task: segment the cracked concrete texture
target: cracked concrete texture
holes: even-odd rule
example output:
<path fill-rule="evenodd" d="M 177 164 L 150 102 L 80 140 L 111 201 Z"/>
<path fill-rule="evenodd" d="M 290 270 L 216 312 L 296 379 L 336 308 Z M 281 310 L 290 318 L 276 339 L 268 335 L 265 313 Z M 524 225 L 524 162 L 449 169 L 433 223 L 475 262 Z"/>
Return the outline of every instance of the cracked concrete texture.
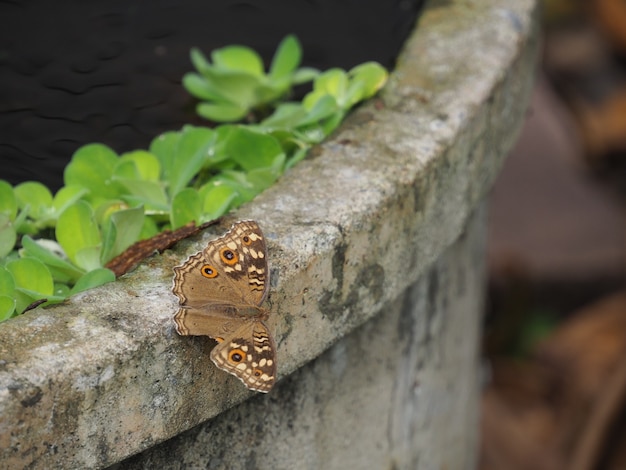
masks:
<path fill-rule="evenodd" d="M 231 217 L 257 219 L 268 241 L 271 276 L 269 327 L 276 337 L 279 378 L 291 377 L 279 384 L 278 393 L 313 394 L 300 400 L 313 399 L 315 391 L 298 385 L 298 373 L 306 377 L 308 364 L 335 343 L 340 351 L 345 337 L 370 319 L 396 315 L 398 298 L 414 298 L 417 318 L 428 313 L 420 296 L 407 297 L 412 285 L 427 282 L 434 298 L 446 298 L 448 285 L 424 280 L 430 266 L 445 254 L 462 234 L 492 184 L 522 122 L 533 77 L 537 48 L 536 2 L 529 0 L 462 0 L 429 3 L 382 96 L 356 111 L 335 135 L 275 185 Z M 0 326 L 0 460 L 11 468 L 102 468 L 136 454 L 214 417 L 252 396 L 237 379 L 217 370 L 207 358 L 213 343 L 206 338 L 181 338 L 175 333 L 172 321 L 177 301 L 170 291 L 173 266 L 229 227 L 226 223 L 143 263 L 136 271 L 117 282 L 77 296 L 63 305 L 27 314 Z M 365 406 L 387 406 L 354 379 L 354 388 L 335 374 L 352 359 L 333 352 L 332 358 L 316 383 L 334 393 L 346 393 Z M 475 430 L 475 410 L 459 410 L 458 422 L 439 421 L 438 406 L 446 407 L 443 402 L 415 412 L 415 425 L 425 421 L 442 436 L 441 442 L 423 437 L 425 445 L 449 446 L 444 430 L 458 425 L 458 439 L 465 442 Z M 476 349 L 480 305 L 477 301 L 468 306 L 469 335 L 440 343 L 433 351 L 442 357 Z M 476 365 L 471 354 L 464 366 L 469 368 L 457 387 L 442 387 L 452 402 L 478 403 L 474 394 Z M 455 368 L 439 368 L 419 377 L 425 388 L 452 382 Z M 480 286 L 470 282 L 471 298 L 480 299 Z M 475 275 L 480 280 L 482 262 L 476 262 Z M 266 398 L 255 398 L 252 402 L 273 401 L 273 392 Z M 394 413 L 403 413 L 403 401 L 398 401 Z M 388 388 L 384 374 L 376 387 Z M 331 403 L 325 420 L 334 420 Z M 378 426 L 365 420 L 359 426 Z"/>

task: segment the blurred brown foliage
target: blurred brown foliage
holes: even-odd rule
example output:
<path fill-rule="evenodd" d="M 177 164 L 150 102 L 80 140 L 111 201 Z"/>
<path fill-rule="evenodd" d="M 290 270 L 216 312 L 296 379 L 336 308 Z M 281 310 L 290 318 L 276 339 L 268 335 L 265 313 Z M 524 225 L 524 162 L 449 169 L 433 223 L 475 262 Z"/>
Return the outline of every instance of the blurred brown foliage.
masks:
<path fill-rule="evenodd" d="M 554 0 L 545 2 L 545 46 L 543 61 L 527 124 L 493 192 L 489 247 L 490 307 L 487 313 L 484 349 L 488 381 L 483 392 L 481 470 L 511 469 L 580 470 L 626 468 L 626 276 L 626 30 L 626 0 Z"/>

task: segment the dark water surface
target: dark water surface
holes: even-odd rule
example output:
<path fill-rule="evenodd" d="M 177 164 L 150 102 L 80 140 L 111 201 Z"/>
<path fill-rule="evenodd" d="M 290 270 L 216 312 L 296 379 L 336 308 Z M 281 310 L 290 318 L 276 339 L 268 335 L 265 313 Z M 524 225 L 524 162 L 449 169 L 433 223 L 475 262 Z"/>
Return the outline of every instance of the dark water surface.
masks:
<path fill-rule="evenodd" d="M 61 186 L 63 169 L 77 148 L 87 143 L 103 142 L 119 153 L 138 148 L 146 148 L 154 137 L 165 131 L 178 129 L 185 123 L 203 124 L 194 111 L 195 101 L 181 86 L 181 77 L 192 68 L 189 59 L 189 49 L 197 45 L 208 55 L 211 49 L 231 44 L 243 44 L 253 47 L 269 62 L 278 43 L 286 34 L 295 33 L 303 44 L 305 65 L 325 69 L 335 66 L 346 68 L 374 59 L 391 69 L 403 43 L 413 28 L 423 0 L 273 1 L 40 1 L 23 2 L 0 0 L 0 177 L 14 184 L 27 180 L 41 181 L 54 190 Z"/>

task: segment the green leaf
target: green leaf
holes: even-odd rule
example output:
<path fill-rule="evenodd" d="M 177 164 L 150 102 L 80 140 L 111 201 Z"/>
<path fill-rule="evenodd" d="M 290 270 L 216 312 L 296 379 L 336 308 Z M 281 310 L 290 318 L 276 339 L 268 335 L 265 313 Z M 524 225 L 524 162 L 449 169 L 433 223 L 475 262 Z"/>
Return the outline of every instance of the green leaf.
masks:
<path fill-rule="evenodd" d="M 22 257 L 31 257 L 37 259 L 47 266 L 51 274 L 56 281 L 73 283 L 85 273 L 83 271 L 43 246 L 39 243 L 28 236 L 23 236 L 22 241 L 23 248 L 20 251 Z"/>
<path fill-rule="evenodd" d="M 350 70 L 349 74 L 352 78 L 353 81 L 359 81 L 363 83 L 363 99 L 368 99 L 381 89 L 385 84 L 388 78 L 388 73 L 384 67 L 375 62 L 368 62 L 356 66 Z"/>
<path fill-rule="evenodd" d="M 306 155 L 310 147 L 305 147 L 307 148 L 300 148 L 295 151 L 288 159 L 286 162 L 285 166 L 285 170 L 287 170 L 291 168 L 296 164 L 305 158 Z"/>
<path fill-rule="evenodd" d="M 70 289 L 66 284 L 54 282 L 54 296 L 56 297 L 65 299 L 66 298 L 70 295 Z"/>
<path fill-rule="evenodd" d="M 138 240 L 145 240 L 154 236 L 160 233 L 159 227 L 153 218 L 147 215 L 144 219 L 144 223 Z M 168 215 L 169 217 L 169 210 Z"/>
<path fill-rule="evenodd" d="M 68 207 L 77 201 L 90 191 L 82 186 L 74 185 L 69 185 L 61 188 L 55 195 L 52 204 L 54 214 L 56 218 Z"/>
<path fill-rule="evenodd" d="M 305 126 L 319 122 L 331 116 L 340 109 L 334 97 L 326 93 L 318 92 L 310 92 L 305 98 L 303 102 L 304 106 L 308 111 L 305 117 L 296 123 L 295 127 L 300 127 Z"/>
<path fill-rule="evenodd" d="M 192 48 L 190 52 L 190 58 L 194 66 L 199 72 L 204 73 L 204 71 L 212 67 L 205 57 L 203 53 L 197 48 Z"/>
<path fill-rule="evenodd" d="M 227 102 L 228 100 L 213 84 L 203 77 L 193 72 L 183 75 L 183 85 L 189 93 L 197 98 L 210 101 L 223 102 Z"/>
<path fill-rule="evenodd" d="M 30 208 L 30 206 L 28 206 L 19 212 L 17 216 L 13 222 L 16 232 L 20 234 L 34 234 L 39 231 L 39 227 L 34 223 L 28 219 Z"/>
<path fill-rule="evenodd" d="M 267 128 L 286 127 L 295 128 L 307 115 L 307 110 L 303 107 L 301 103 L 280 103 L 270 116 L 261 122 L 260 126 Z"/>
<path fill-rule="evenodd" d="M 186 188 L 176 194 L 173 200 L 171 214 L 170 213 L 172 229 L 176 229 L 183 226 L 192 221 L 199 223 L 202 211 L 202 202 L 198 193 L 194 188 Z"/>
<path fill-rule="evenodd" d="M 16 306 L 16 312 L 23 313 L 32 303 L 44 300 L 46 302 L 40 305 L 48 305 L 52 303 L 57 303 L 64 300 L 65 297 L 52 294 L 46 295 L 27 289 L 18 287 L 15 292 Z"/>
<path fill-rule="evenodd" d="M 169 181 L 175 159 L 177 146 L 182 134 L 180 131 L 170 131 L 162 134 L 153 139 L 150 145 L 150 152 L 156 156 L 160 162 L 163 170 L 164 180 Z"/>
<path fill-rule="evenodd" d="M 198 191 L 199 197 L 202 204 L 202 216 L 199 223 L 203 223 L 207 221 L 213 220 L 221 216 L 227 212 L 231 204 L 236 198 L 238 196 L 238 192 L 232 187 L 224 185 L 217 186 L 212 183 L 207 183 Z"/>
<path fill-rule="evenodd" d="M 67 208 L 58 218 L 56 229 L 56 238 L 70 260 L 79 267 L 88 271 L 100 266 L 98 262 L 94 264 L 94 256 L 91 252 L 95 250 L 99 253 L 95 258 L 99 260 L 99 255 L 101 240 L 99 229 L 94 217 L 94 213 L 90 205 L 84 201 L 78 201 Z"/>
<path fill-rule="evenodd" d="M 265 74 L 262 60 L 256 52 L 248 47 L 247 46 L 229 46 L 214 50 L 211 55 L 215 66 L 219 68 L 245 72 L 257 77 L 261 77 Z"/>
<path fill-rule="evenodd" d="M 117 179 L 124 179 L 139 180 L 140 176 L 137 168 L 134 162 L 128 160 L 122 161 L 118 159 L 118 162 L 115 167 L 113 173 L 112 178 Z"/>
<path fill-rule="evenodd" d="M 224 102 L 224 103 L 215 104 L 211 103 L 199 103 L 196 108 L 196 112 L 202 117 L 209 120 L 219 123 L 226 122 L 235 122 L 239 121 L 245 117 L 249 111 L 249 109 L 240 105 L 228 103 Z"/>
<path fill-rule="evenodd" d="M 249 171 L 258 168 L 274 166 L 279 159 L 284 159 L 284 153 L 277 139 L 270 135 L 261 133 L 242 126 L 232 126 L 224 146 L 224 152 L 227 154 L 245 170 Z"/>
<path fill-rule="evenodd" d="M 96 223 L 100 228 L 105 226 L 109 221 L 110 217 L 117 211 L 124 210 L 129 208 L 128 204 L 122 199 L 114 199 L 105 201 L 98 206 L 94 212 L 94 215 Z"/>
<path fill-rule="evenodd" d="M 299 65 L 301 60 L 302 50 L 299 42 L 294 35 L 288 35 L 282 40 L 277 49 L 272 61 L 269 74 L 272 79 L 276 79 L 284 77 L 289 77 Z"/>
<path fill-rule="evenodd" d="M 76 264 L 88 272 L 98 268 L 102 267 L 101 258 L 101 246 L 90 246 L 78 250 L 75 255 Z"/>
<path fill-rule="evenodd" d="M 0 259 L 8 255 L 13 249 L 15 245 L 17 238 L 16 230 L 11 221 L 9 216 L 5 213 L 0 212 Z"/>
<path fill-rule="evenodd" d="M 114 170 L 113 180 L 117 182 L 125 191 L 121 198 L 131 206 L 146 205 L 146 210 L 165 212 L 169 210 L 169 206 L 165 189 L 165 184 L 159 178 L 161 171 L 161 164 L 158 158 L 149 152 L 143 151 L 135 151 L 121 156 L 118 164 Z"/>
<path fill-rule="evenodd" d="M 20 257 L 18 251 L 14 249 L 13 251 L 12 251 L 3 258 L 0 258 L 0 266 L 5 266 L 7 263 Z"/>
<path fill-rule="evenodd" d="M 313 80 L 320 75 L 320 71 L 316 69 L 308 67 L 302 67 L 295 71 L 291 79 L 292 85 L 297 85 L 309 82 Z"/>
<path fill-rule="evenodd" d="M 37 300 L 53 296 L 53 280 L 49 271 L 45 265 L 38 260 L 31 258 L 21 258 L 7 263 L 6 268 L 11 274 L 15 282 L 15 288 L 14 297 L 16 301 L 16 311 L 21 313 L 32 303 Z"/>
<path fill-rule="evenodd" d="M 122 196 L 122 199 L 127 202 L 130 206 L 144 205 L 147 212 L 165 212 L 169 210 L 169 205 L 163 183 L 159 182 L 141 180 L 121 179 L 116 179 L 126 190 L 129 194 Z"/>
<path fill-rule="evenodd" d="M 260 168 L 252 170 L 246 174 L 248 180 L 256 190 L 257 194 L 263 191 L 272 185 L 278 178 L 281 172 L 283 166 L 281 161 L 280 167 L 274 168 L 270 167 L 266 168 Z"/>
<path fill-rule="evenodd" d="M 115 166 L 117 165 L 118 159 L 117 155 L 108 147 L 102 144 L 88 144 L 78 149 L 74 154 L 71 161 L 65 169 L 64 174 L 64 181 L 66 185 L 74 185 L 84 187 L 90 191 L 90 199 L 94 200 L 98 198 L 110 199 L 115 198 L 119 195 L 119 188 L 111 180 Z"/>
<path fill-rule="evenodd" d="M 106 268 L 98 268 L 87 273 L 79 279 L 70 291 L 69 295 L 74 295 L 80 292 L 97 287 L 104 284 L 115 281 L 115 274 L 110 270 Z"/>
<path fill-rule="evenodd" d="M 53 200 L 52 195 L 48 188 L 39 182 L 30 181 L 17 185 L 14 189 L 19 208 L 29 207 L 29 216 L 33 219 L 40 219 L 48 216 L 51 212 L 52 200 Z"/>
<path fill-rule="evenodd" d="M 127 209 L 114 212 L 110 217 L 104 227 L 103 245 L 101 252 L 101 263 L 105 264 L 138 240 L 143 226 L 144 214 L 143 207 L 140 206 L 135 208 Z"/>
<path fill-rule="evenodd" d="M 214 142 L 214 131 L 210 129 L 190 126 L 186 126 L 182 131 L 180 138 L 177 143 L 170 168 L 169 180 L 170 186 L 169 188 L 170 196 L 174 196 L 186 186 L 197 174 L 209 158 L 211 149 Z"/>
<path fill-rule="evenodd" d="M 344 109 L 348 110 L 357 103 L 364 100 L 365 86 L 363 82 L 358 80 L 352 80 L 349 84 L 345 96 L 345 102 Z"/>
<path fill-rule="evenodd" d="M 161 173 L 161 165 L 159 160 L 156 156 L 149 152 L 144 150 L 136 150 L 131 152 L 125 153 L 120 156 L 118 165 L 121 163 L 133 162 L 135 168 L 136 178 L 141 180 L 154 182 L 159 181 Z"/>
<path fill-rule="evenodd" d="M 9 270 L 2 266 L 0 266 L 0 295 L 5 295 L 11 297 L 13 297 L 15 289 L 15 281 L 13 276 Z"/>
<path fill-rule="evenodd" d="M 12 297 L 4 295 L 0 295 L 0 322 L 4 321 L 12 317 L 15 311 L 16 304 L 16 300 Z"/>
<path fill-rule="evenodd" d="M 6 265 L 6 269 L 12 274 L 15 282 L 15 289 L 20 288 L 46 296 L 53 294 L 53 282 L 52 277 L 48 269 L 43 263 L 36 259 L 32 258 L 21 258 L 11 262 Z M 19 312 L 22 309 L 18 308 Z"/>
<path fill-rule="evenodd" d="M 205 77 L 213 87 L 219 90 L 224 99 L 215 101 L 215 103 L 234 104 L 244 108 L 249 109 L 258 105 L 257 93 L 257 88 L 262 84 L 259 78 L 243 72 L 216 69 L 211 71 L 211 75 Z"/>
<path fill-rule="evenodd" d="M 235 191 L 236 196 L 230 205 L 230 209 L 236 208 L 242 204 L 251 200 L 259 193 L 247 179 L 246 174 L 240 171 L 236 171 L 228 170 L 229 171 L 224 171 L 210 180 L 208 184 L 212 184 L 216 186 L 226 186 L 231 188 Z"/>
<path fill-rule="evenodd" d="M 0 213 L 5 214 L 9 217 L 9 220 L 14 220 L 16 216 L 18 207 L 16 198 L 13 187 L 7 182 L 3 180 L 0 180 Z"/>
<path fill-rule="evenodd" d="M 340 69 L 334 68 L 336 69 L 331 69 L 324 72 L 317 77 L 314 82 L 314 89 L 316 90 L 323 91 L 335 97 L 339 101 L 346 91 L 348 83 L 348 77 L 346 72 Z"/>

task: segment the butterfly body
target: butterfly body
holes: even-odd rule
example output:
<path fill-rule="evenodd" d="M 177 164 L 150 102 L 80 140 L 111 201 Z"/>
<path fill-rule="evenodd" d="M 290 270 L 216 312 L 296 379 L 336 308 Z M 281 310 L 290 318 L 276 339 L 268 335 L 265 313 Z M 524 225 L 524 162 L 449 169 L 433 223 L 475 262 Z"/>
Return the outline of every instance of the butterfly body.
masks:
<path fill-rule="evenodd" d="M 269 272 L 267 262 L 267 251 L 263 235 L 257 223 L 252 221 L 239 221 L 223 236 L 210 242 L 204 250 L 189 257 L 182 265 L 175 267 L 173 291 L 178 298 L 180 306 L 174 317 L 177 332 L 181 335 L 205 335 L 214 338 L 218 343 L 211 353 L 211 360 L 220 368 L 236 376 L 250 389 L 267 393 L 273 386 L 276 376 L 275 347 L 274 342 L 265 323 L 270 313 L 261 306 L 267 295 L 269 284 Z"/>

